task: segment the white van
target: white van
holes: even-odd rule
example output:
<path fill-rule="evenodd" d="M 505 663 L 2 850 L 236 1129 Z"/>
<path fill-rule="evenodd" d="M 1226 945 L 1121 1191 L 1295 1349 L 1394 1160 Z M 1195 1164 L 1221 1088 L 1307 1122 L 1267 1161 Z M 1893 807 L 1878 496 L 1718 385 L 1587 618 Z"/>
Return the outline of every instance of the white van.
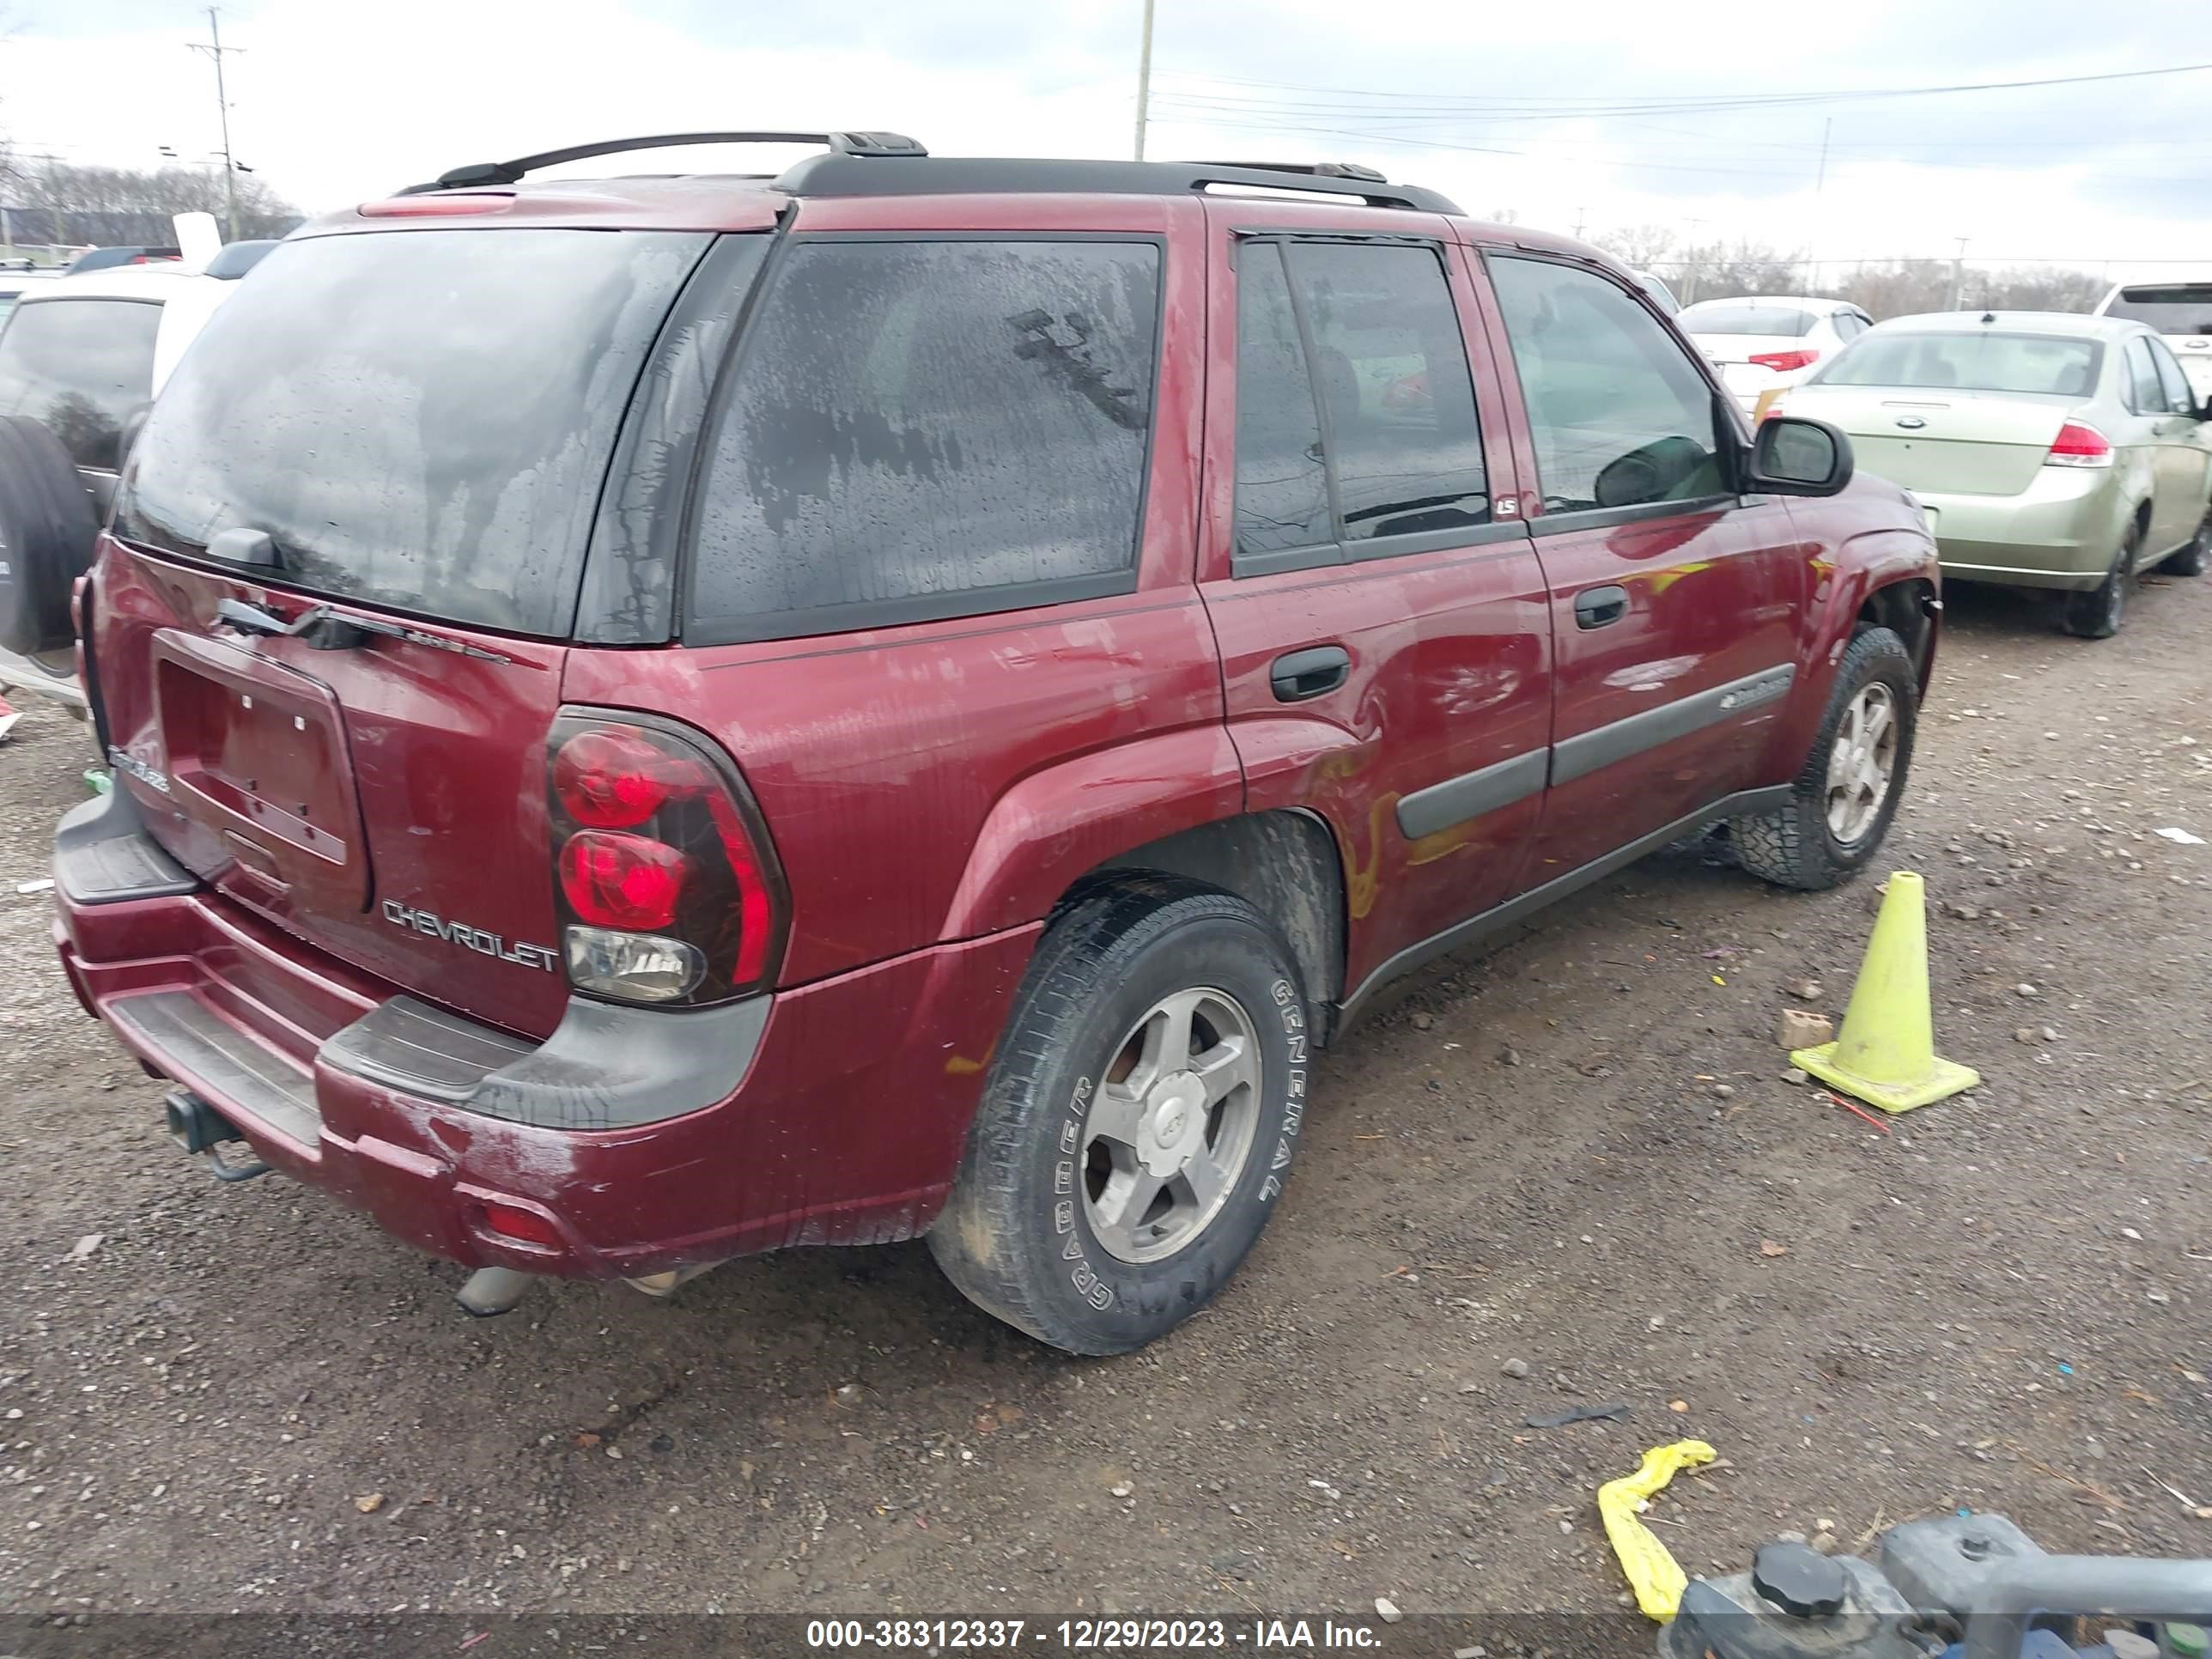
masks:
<path fill-rule="evenodd" d="M 2097 308 L 2097 313 L 2146 323 L 2162 335 L 2179 359 L 2198 398 L 2212 400 L 2212 276 L 2201 280 L 2125 283 L 2114 287 Z"/>

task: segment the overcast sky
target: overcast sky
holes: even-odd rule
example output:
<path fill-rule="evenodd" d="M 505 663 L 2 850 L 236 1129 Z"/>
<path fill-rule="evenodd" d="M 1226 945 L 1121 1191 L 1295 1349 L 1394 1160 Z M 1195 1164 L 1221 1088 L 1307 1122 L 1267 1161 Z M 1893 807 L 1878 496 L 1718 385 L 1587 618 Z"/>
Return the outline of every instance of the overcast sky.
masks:
<path fill-rule="evenodd" d="M 1839 98 L 1715 109 L 1713 102 L 2112 74 L 2212 60 L 2203 1 L 1868 0 L 1824 7 L 1716 0 L 1693 7 L 1631 0 L 1157 0 L 1152 155 L 1353 160 L 1444 190 L 1468 210 L 1565 229 L 1663 222 L 1699 237 L 1747 235 L 1829 259 L 1951 253 L 1963 235 L 1970 259 L 2059 258 L 2130 276 L 2212 264 L 2212 72 L 1937 96 Z M 306 210 L 339 207 L 462 163 L 607 136 L 704 128 L 882 127 L 911 133 L 939 154 L 1127 155 L 1131 142 L 1141 0 L 841 0 L 835 5 L 699 0 L 243 0 L 224 9 L 235 155 Z M 160 144 L 204 155 L 217 141 L 210 67 L 183 42 L 206 37 L 205 15 L 177 0 L 7 0 L 13 33 L 0 44 L 0 123 L 17 148 L 76 161 L 154 166 Z M 773 167 L 782 156 L 720 153 L 702 165 Z"/>

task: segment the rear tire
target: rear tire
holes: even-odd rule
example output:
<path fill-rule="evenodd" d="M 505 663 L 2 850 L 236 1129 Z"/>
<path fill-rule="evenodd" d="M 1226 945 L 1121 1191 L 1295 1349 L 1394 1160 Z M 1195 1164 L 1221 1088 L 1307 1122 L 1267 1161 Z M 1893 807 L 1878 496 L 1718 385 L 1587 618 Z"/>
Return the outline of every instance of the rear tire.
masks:
<path fill-rule="evenodd" d="M 2190 542 L 2166 559 L 2160 568 L 2166 574 L 2186 577 L 2200 576 L 2205 571 L 2209 544 L 2212 544 L 2212 511 L 2209 511 Z"/>
<path fill-rule="evenodd" d="M 1241 899 L 1177 878 L 1141 876 L 1079 901 L 1045 933 L 999 1048 L 949 1203 L 928 1237 L 933 1255 L 952 1283 L 986 1311 L 1053 1346 L 1082 1355 L 1125 1353 L 1153 1340 L 1203 1307 L 1235 1272 L 1272 1212 L 1297 1143 L 1305 1103 L 1309 1016 L 1297 972 L 1277 932 Z"/>
<path fill-rule="evenodd" d="M 2065 631 L 2075 637 L 2095 640 L 2112 637 L 2123 624 L 2134 582 L 2134 568 L 2144 532 L 2140 518 L 2131 520 L 2121 547 L 2104 580 L 2094 589 L 2066 595 L 2063 620 Z"/>
<path fill-rule="evenodd" d="M 1732 819 L 1729 836 L 1741 866 L 1768 882 L 1797 890 L 1822 890 L 1853 878 L 1875 857 L 1893 817 L 1908 775 L 1917 728 L 1918 682 L 1912 661 L 1898 634 L 1886 627 L 1862 628 L 1841 658 L 1820 732 L 1791 787 L 1791 801 L 1775 811 Z"/>
<path fill-rule="evenodd" d="M 72 643 L 68 605 L 74 580 L 88 568 L 99 526 L 88 495 L 70 456 L 48 427 L 25 416 L 0 417 L 0 647 L 27 655 L 55 650 Z"/>

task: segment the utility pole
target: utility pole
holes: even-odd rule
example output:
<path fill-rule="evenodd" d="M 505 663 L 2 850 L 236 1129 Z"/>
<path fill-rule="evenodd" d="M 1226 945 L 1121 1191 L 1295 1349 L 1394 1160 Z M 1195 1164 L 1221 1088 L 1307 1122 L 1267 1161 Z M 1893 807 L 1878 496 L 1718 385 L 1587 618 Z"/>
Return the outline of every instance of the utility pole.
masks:
<path fill-rule="evenodd" d="M 1141 162 L 1146 158 L 1147 114 L 1154 27 L 1155 0 L 1143 0 L 1142 30 L 1136 104 L 1133 159 Z"/>
<path fill-rule="evenodd" d="M 190 49 L 207 53 L 214 63 L 217 88 L 227 206 L 228 240 L 237 241 L 240 236 L 236 185 L 236 167 L 232 155 L 228 117 L 228 109 L 223 60 L 224 54 L 239 52 L 245 49 L 223 46 L 220 40 L 219 8 L 210 5 L 206 9 L 210 25 L 210 42 L 186 42 Z M 1141 97 L 1139 125 L 1141 132 Z"/>
<path fill-rule="evenodd" d="M 1821 193 L 1824 185 L 1832 118 L 1824 118 L 1823 131 L 1815 186 L 1816 196 Z"/>
<path fill-rule="evenodd" d="M 1578 207 L 1577 219 L 1575 222 L 1572 234 L 1576 239 L 1580 240 L 1583 235 L 1586 219 L 1586 207 Z"/>
<path fill-rule="evenodd" d="M 1963 302 L 1963 265 L 1965 252 L 1970 239 L 1963 236 L 1957 238 L 1957 251 L 1953 264 L 1947 310 L 1954 311 L 1960 309 Z"/>

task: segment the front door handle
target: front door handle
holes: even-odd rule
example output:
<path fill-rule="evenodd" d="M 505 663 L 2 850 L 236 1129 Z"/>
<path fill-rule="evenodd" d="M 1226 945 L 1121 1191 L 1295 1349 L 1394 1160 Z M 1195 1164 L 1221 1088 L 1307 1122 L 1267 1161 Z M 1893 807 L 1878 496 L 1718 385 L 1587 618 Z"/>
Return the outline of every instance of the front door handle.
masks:
<path fill-rule="evenodd" d="M 1323 646 L 1292 652 L 1275 659 L 1271 665 L 1270 680 L 1276 699 L 1285 703 L 1316 698 L 1341 687 L 1349 678 L 1350 659 L 1347 650 L 1339 646 Z"/>
<path fill-rule="evenodd" d="M 1585 630 L 1601 628 L 1619 621 L 1626 614 L 1629 604 L 1628 596 L 1624 587 L 1610 585 L 1584 591 L 1576 597 L 1574 607 L 1577 627 Z"/>

